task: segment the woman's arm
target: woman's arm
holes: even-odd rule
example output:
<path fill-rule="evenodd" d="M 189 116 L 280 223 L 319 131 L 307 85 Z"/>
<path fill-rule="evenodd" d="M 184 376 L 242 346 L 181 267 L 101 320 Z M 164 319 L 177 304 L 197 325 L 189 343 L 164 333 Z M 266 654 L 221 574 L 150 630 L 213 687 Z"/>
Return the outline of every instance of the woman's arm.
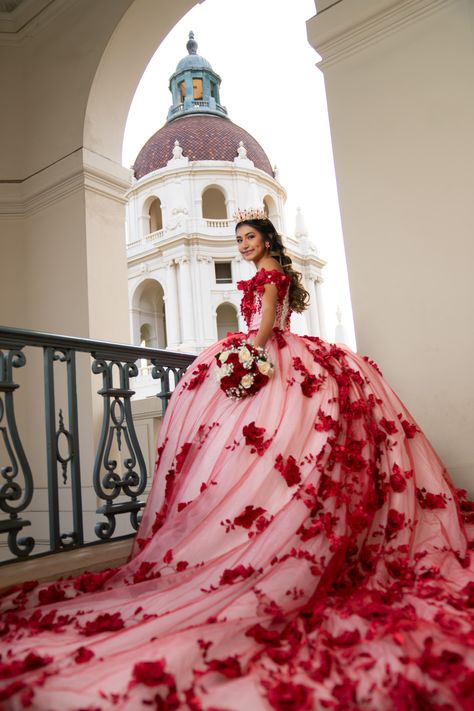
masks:
<path fill-rule="evenodd" d="M 276 314 L 278 298 L 278 294 L 277 287 L 273 284 L 270 283 L 265 285 L 264 292 L 262 296 L 262 313 L 260 325 L 253 344 L 256 347 L 265 347 L 274 326 Z"/>

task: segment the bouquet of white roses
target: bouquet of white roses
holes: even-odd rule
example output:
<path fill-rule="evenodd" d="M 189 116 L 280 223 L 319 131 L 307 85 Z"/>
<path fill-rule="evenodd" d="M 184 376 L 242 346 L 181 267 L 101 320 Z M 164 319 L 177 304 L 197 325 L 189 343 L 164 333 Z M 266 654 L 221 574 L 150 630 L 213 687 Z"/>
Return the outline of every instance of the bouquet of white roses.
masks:
<path fill-rule="evenodd" d="M 274 367 L 269 360 L 268 355 L 263 348 L 255 347 L 244 339 L 235 338 L 227 342 L 225 349 L 216 355 L 217 366 L 217 378 L 221 388 L 227 396 L 233 399 L 238 399 L 254 395 L 267 383 L 274 371 Z"/>

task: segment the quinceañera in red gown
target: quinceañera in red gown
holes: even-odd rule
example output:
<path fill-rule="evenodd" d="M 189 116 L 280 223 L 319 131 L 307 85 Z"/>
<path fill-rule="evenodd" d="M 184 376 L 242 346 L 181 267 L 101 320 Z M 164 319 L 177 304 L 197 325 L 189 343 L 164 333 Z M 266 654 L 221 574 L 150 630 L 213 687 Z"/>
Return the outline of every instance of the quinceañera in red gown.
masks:
<path fill-rule="evenodd" d="M 222 340 L 201 353 L 177 386 L 162 424 L 154 480 L 130 561 L 122 567 L 50 584 L 24 584 L 3 599 L 0 703 L 4 709 L 41 709 L 50 711 L 128 709 L 262 711 L 350 710 L 443 711 L 474 709 L 474 588 L 467 527 L 474 519 L 473 506 L 454 487 L 437 455 L 373 362 L 346 347 L 290 333 L 289 276 L 277 270 L 261 270 L 238 287 L 243 291 L 242 311 L 250 332 L 258 328 L 265 284 L 275 284 L 278 292 L 277 318 L 267 349 L 276 371 L 257 395 L 238 400 L 227 397 L 215 382 L 216 356 L 223 348 Z"/>

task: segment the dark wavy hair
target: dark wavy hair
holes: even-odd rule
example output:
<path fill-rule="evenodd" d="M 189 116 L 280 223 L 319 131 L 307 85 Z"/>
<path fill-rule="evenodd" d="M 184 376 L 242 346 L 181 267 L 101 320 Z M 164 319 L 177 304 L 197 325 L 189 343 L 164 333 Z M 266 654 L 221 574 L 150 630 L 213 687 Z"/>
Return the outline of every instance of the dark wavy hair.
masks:
<path fill-rule="evenodd" d="M 258 231 L 266 241 L 270 242 L 270 256 L 274 257 L 280 264 L 285 272 L 291 279 L 289 290 L 290 308 L 297 312 L 301 312 L 305 310 L 309 303 L 309 294 L 305 289 L 301 280 L 301 274 L 292 268 L 292 259 L 287 254 L 281 238 L 273 224 L 270 220 L 266 219 L 250 219 L 242 221 L 236 224 L 236 229 L 242 225 L 248 225 Z"/>

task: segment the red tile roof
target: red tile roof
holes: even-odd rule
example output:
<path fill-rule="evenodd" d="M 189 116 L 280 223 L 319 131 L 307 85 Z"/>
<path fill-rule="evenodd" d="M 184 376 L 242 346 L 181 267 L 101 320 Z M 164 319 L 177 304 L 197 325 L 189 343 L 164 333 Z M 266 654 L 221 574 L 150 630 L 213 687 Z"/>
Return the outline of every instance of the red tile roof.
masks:
<path fill-rule="evenodd" d="M 273 172 L 269 159 L 260 144 L 246 131 L 228 119 L 222 117 L 209 115 L 187 115 L 167 123 L 150 138 L 140 151 L 133 166 L 136 179 L 165 166 L 171 158 L 175 140 L 178 140 L 183 150 L 183 156 L 188 157 L 190 161 L 211 160 L 233 161 L 237 154 L 239 142 L 243 141 L 249 159 L 253 161 L 256 167 L 264 171 L 273 177 Z"/>

